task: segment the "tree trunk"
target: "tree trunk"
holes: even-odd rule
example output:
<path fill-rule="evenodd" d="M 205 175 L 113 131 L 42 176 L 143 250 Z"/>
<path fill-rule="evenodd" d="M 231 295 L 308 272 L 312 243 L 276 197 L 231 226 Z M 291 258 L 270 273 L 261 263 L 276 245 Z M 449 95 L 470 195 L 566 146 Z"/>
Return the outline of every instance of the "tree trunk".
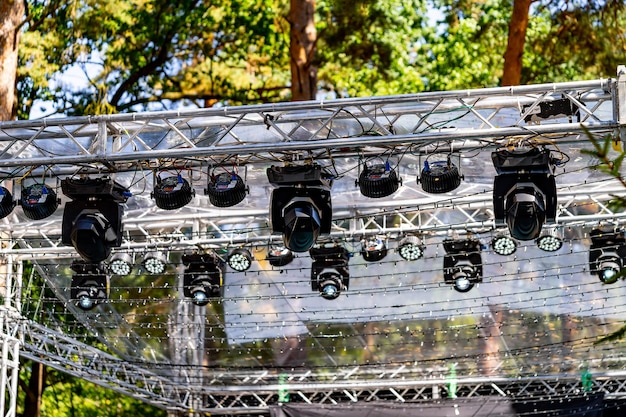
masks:
<path fill-rule="evenodd" d="M 26 392 L 24 408 L 24 416 L 33 417 L 39 417 L 41 412 L 42 395 L 45 388 L 45 383 L 47 375 L 47 371 L 44 365 L 40 363 L 32 361 L 31 363 L 32 369 L 28 385 L 25 390 Z"/>
<path fill-rule="evenodd" d="M 290 31 L 290 52 L 291 84 L 292 100 L 296 101 L 301 100 L 312 100 L 316 98 L 317 69 L 312 63 L 315 52 L 317 34 L 316 33 L 314 18 L 315 6 L 315 0 L 291 0 L 290 4 L 289 21 L 291 26 Z"/>
<path fill-rule="evenodd" d="M 513 7 L 513 11 L 509 27 L 509 31 L 507 47 L 504 57 L 504 68 L 502 82 L 502 86 L 519 85 L 521 80 L 522 60 L 526 34 L 529 17 L 529 8 L 533 0 L 514 0 Z"/>
<path fill-rule="evenodd" d="M 16 114 L 16 104 L 15 93 L 18 57 L 19 27 L 25 12 L 25 5 L 24 0 L 2 0 L 0 3 L 0 121 L 14 119 Z"/>

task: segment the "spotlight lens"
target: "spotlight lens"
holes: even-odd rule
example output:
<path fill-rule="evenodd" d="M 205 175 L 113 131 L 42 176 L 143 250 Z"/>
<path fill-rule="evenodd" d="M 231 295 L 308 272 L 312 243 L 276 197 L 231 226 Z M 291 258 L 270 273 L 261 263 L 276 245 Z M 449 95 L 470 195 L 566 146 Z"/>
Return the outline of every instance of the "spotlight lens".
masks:
<path fill-rule="evenodd" d="M 165 265 L 161 260 L 154 258 L 149 258 L 144 261 L 144 266 L 145 268 L 148 272 L 149 273 L 153 275 L 162 274 L 165 270 Z"/>
<path fill-rule="evenodd" d="M 559 250 L 562 246 L 562 241 L 560 238 L 550 235 L 544 235 L 537 240 L 537 245 L 541 250 L 549 252 L 553 252 Z"/>
<path fill-rule="evenodd" d="M 90 297 L 86 295 L 84 295 L 79 298 L 78 303 L 78 307 L 84 310 L 88 310 L 92 309 L 95 305 L 94 300 Z"/>
<path fill-rule="evenodd" d="M 520 240 L 531 240 L 537 238 L 545 221 L 545 210 L 543 198 L 535 189 L 521 188 L 507 198 L 507 223 L 510 232 L 513 237 Z"/>
<path fill-rule="evenodd" d="M 516 242 L 512 239 L 508 237 L 504 236 L 500 236 L 495 238 L 492 242 L 492 246 L 495 253 L 503 256 L 507 256 L 513 254 L 516 250 L 517 246 Z"/>
<path fill-rule="evenodd" d="M 337 298 L 340 294 L 340 289 L 338 283 L 335 279 L 330 279 L 323 281 L 320 285 L 320 295 L 325 299 L 332 300 Z"/>
<path fill-rule="evenodd" d="M 195 305 L 202 306 L 207 305 L 209 301 L 209 298 L 206 292 L 206 291 L 198 289 L 198 290 L 194 291 L 192 295 L 192 301 Z"/>
<path fill-rule="evenodd" d="M 131 271 L 131 265 L 127 262 L 121 259 L 115 259 L 117 260 L 113 260 L 110 264 L 110 267 L 112 274 L 117 275 L 123 275 L 121 276 L 129 275 Z"/>
<path fill-rule="evenodd" d="M 423 252 L 422 248 L 418 245 L 410 243 L 402 245 L 399 249 L 400 256 L 406 260 L 410 261 L 419 259 L 423 256 Z"/>
<path fill-rule="evenodd" d="M 245 271 L 250 268 L 251 264 L 250 258 L 243 253 L 234 253 L 228 258 L 228 262 L 231 268 L 237 271 L 241 272 Z"/>
<path fill-rule="evenodd" d="M 318 211 L 312 204 L 304 202 L 299 202 L 287 208 L 284 216 L 285 220 L 284 243 L 287 248 L 295 252 L 306 252 L 314 245 L 319 235 L 321 223 L 320 217 Z"/>
<path fill-rule="evenodd" d="M 610 284 L 614 283 L 618 280 L 620 271 L 621 265 L 620 259 L 615 256 L 602 256 L 598 261 L 598 274 L 600 281 L 606 284 Z"/>
<path fill-rule="evenodd" d="M 71 241 L 76 250 L 82 258 L 90 262 L 98 263 L 104 260 L 111 254 L 111 248 L 107 241 L 107 237 L 110 233 L 111 229 L 110 223 L 102 213 L 97 212 L 95 213 L 89 213 L 81 215 L 75 222 L 71 232 Z"/>
<path fill-rule="evenodd" d="M 466 292 L 472 289 L 473 285 L 473 284 L 467 276 L 462 276 L 457 278 L 456 279 L 454 285 L 454 289 L 458 291 L 459 292 Z"/>

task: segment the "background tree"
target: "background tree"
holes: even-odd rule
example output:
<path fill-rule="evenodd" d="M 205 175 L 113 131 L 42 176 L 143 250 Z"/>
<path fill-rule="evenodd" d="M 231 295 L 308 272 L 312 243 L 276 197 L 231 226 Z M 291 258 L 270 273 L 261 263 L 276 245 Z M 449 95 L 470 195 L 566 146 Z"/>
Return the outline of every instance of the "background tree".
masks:
<path fill-rule="evenodd" d="M 16 78 L 16 74 L 18 62 L 18 49 L 20 34 L 20 26 L 23 19 L 24 11 L 24 4 L 23 0 L 3 0 L 0 4 L 0 121 L 13 119 L 15 115 Z"/>

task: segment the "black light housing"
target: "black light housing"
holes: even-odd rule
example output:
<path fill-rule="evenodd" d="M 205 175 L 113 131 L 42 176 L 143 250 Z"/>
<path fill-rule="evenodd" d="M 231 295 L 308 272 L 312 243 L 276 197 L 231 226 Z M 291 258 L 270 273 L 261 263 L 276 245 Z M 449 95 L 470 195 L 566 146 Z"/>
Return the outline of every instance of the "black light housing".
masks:
<path fill-rule="evenodd" d="M 607 232 L 600 229 L 594 229 L 590 232 L 591 244 L 589 254 L 589 269 L 591 274 L 596 274 L 601 282 L 607 284 L 615 283 L 620 277 L 624 279 L 624 261 L 626 258 L 626 241 L 623 230 L 614 230 Z"/>
<path fill-rule="evenodd" d="M 10 191 L 4 186 L 0 186 L 0 219 L 7 217 L 13 210 L 16 204 Z"/>
<path fill-rule="evenodd" d="M 366 261 L 371 262 L 377 262 L 383 259 L 387 254 L 386 238 L 382 236 L 368 236 L 361 240 L 361 254 Z"/>
<path fill-rule="evenodd" d="M 293 252 L 284 246 L 282 245 L 278 246 L 274 245 L 270 245 L 268 249 L 267 258 L 270 264 L 275 267 L 280 267 L 285 266 L 292 262 L 294 258 Z"/>
<path fill-rule="evenodd" d="M 205 194 L 209 196 L 209 199 L 212 204 L 217 207 L 231 207 L 241 202 L 245 197 L 248 190 L 242 178 L 234 172 L 223 172 L 219 174 L 210 174 Z"/>
<path fill-rule="evenodd" d="M 160 173 L 155 176 L 155 182 L 151 196 L 158 207 L 165 210 L 171 210 L 178 209 L 188 204 L 195 195 L 195 191 L 186 179 L 180 174 L 162 177 Z"/>
<path fill-rule="evenodd" d="M 557 205 L 557 199 L 556 184 L 554 174 L 554 163 L 549 150 L 535 147 L 511 150 L 507 148 L 501 149 L 492 153 L 492 160 L 497 173 L 494 181 L 493 200 L 495 221 L 497 226 L 507 224 L 511 236 L 520 240 L 533 240 L 539 236 L 544 223 L 553 223 L 556 217 Z"/>
<path fill-rule="evenodd" d="M 108 299 L 108 290 L 109 292 L 108 278 L 103 268 L 97 263 L 89 263 L 82 261 L 75 261 L 71 264 L 71 268 L 75 273 L 73 276 L 70 291 L 70 298 L 77 304 L 75 305 L 83 310 L 91 310 L 99 303 Z"/>
<path fill-rule="evenodd" d="M 452 284 L 455 290 L 459 292 L 467 292 L 471 290 L 476 283 L 482 282 L 482 275 L 483 271 L 481 254 L 480 252 L 481 248 L 479 240 L 468 239 L 464 240 L 447 240 L 442 243 L 446 252 L 443 263 L 444 275 L 444 282 L 447 284 Z"/>
<path fill-rule="evenodd" d="M 228 256 L 227 261 L 228 265 L 234 270 L 238 272 L 243 272 L 249 269 L 252 264 L 253 258 L 249 250 L 242 248 L 236 248 L 231 251 Z"/>
<path fill-rule="evenodd" d="M 54 189 L 45 184 L 37 183 L 22 188 L 19 202 L 26 217 L 33 220 L 40 220 L 48 217 L 55 212 L 60 202 Z"/>
<path fill-rule="evenodd" d="M 361 194 L 370 198 L 380 198 L 388 196 L 394 193 L 399 187 L 401 180 L 399 179 L 395 169 L 390 166 L 389 162 L 382 164 L 377 164 L 369 166 L 364 163 L 364 169 L 360 174 L 357 183 L 360 189 Z"/>
<path fill-rule="evenodd" d="M 396 250 L 402 258 L 408 261 L 412 261 L 417 260 L 423 257 L 425 249 L 425 245 L 424 245 L 419 237 L 414 235 L 405 235 L 399 242 Z"/>
<path fill-rule="evenodd" d="M 267 169 L 268 182 L 277 187 L 271 193 L 270 214 L 270 220 L 272 232 L 282 234 L 285 247 L 295 252 L 304 252 L 309 250 L 316 242 L 320 235 L 330 233 L 332 218 L 332 210 L 330 189 L 332 185 L 332 176 L 318 165 L 312 165 L 277 167 L 273 166 Z"/>
<path fill-rule="evenodd" d="M 544 234 L 537 239 L 536 242 L 537 247 L 542 250 L 548 252 L 554 252 L 560 249 L 563 244 L 563 240 L 558 236 L 550 234 Z"/>
<path fill-rule="evenodd" d="M 492 240 L 491 245 L 494 252 L 499 255 L 504 256 L 508 256 L 512 254 L 516 251 L 517 247 L 517 242 L 509 236 L 502 235 L 498 235 Z"/>
<path fill-rule="evenodd" d="M 336 299 L 342 291 L 348 290 L 349 284 L 349 267 L 348 269 L 349 254 L 347 250 L 340 246 L 335 246 L 331 247 L 314 247 L 310 249 L 309 254 L 313 260 L 311 270 L 311 281 L 312 291 L 318 291 L 321 297 L 329 300 Z"/>
<path fill-rule="evenodd" d="M 112 247 L 120 247 L 122 239 L 122 226 L 123 206 L 120 204 L 126 202 L 130 194 L 126 188 L 109 178 L 104 177 L 100 178 L 87 178 L 77 179 L 69 178 L 62 180 L 61 184 L 64 195 L 74 200 L 67 203 L 64 208 L 62 228 L 62 244 L 73 245 L 77 252 L 85 261 L 95 263 L 105 260 L 110 255 Z"/>
<path fill-rule="evenodd" d="M 428 193 L 437 194 L 451 192 L 460 186 L 462 177 L 457 166 L 452 161 L 450 156 L 448 155 L 447 159 L 438 161 L 430 162 L 428 160 L 424 161 L 424 166 L 421 172 L 421 176 L 417 178 L 417 182 L 421 184 L 423 190 Z"/>
<path fill-rule="evenodd" d="M 203 306 L 209 303 L 211 298 L 221 297 L 223 285 L 223 262 L 212 252 L 200 254 L 184 254 L 182 257 L 182 262 L 185 266 L 183 280 L 183 290 L 184 296 L 191 299 L 192 303 L 199 306 Z"/>

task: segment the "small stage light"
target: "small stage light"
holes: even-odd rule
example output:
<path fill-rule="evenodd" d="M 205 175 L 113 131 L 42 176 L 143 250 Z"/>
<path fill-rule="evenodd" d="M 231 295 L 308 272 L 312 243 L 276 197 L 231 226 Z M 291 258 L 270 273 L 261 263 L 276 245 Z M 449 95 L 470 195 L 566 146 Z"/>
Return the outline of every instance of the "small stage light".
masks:
<path fill-rule="evenodd" d="M 167 263 L 167 259 L 166 255 L 159 251 L 153 251 L 145 254 L 142 262 L 143 266 L 148 273 L 152 275 L 159 275 L 164 273 L 166 268 Z"/>
<path fill-rule="evenodd" d="M 108 283 L 108 278 L 100 264 L 94 263 L 87 263 L 83 261 L 75 261 L 71 264 L 71 268 L 75 273 L 73 276 L 70 291 L 70 298 L 75 301 L 76 306 L 84 310 L 91 310 L 99 303 L 107 299 L 109 286 Z"/>
<path fill-rule="evenodd" d="M 0 186 L 0 219 L 4 218 L 10 214 L 13 210 L 16 204 L 10 191 L 4 186 Z"/>
<path fill-rule="evenodd" d="M 184 254 L 182 257 L 182 262 L 185 266 L 183 280 L 183 290 L 184 296 L 191 299 L 192 303 L 199 306 L 203 306 L 209 303 L 211 298 L 221 297 L 223 285 L 223 264 L 219 258 L 212 252 L 201 254 Z"/>
<path fill-rule="evenodd" d="M 424 166 L 421 172 L 421 176 L 416 179 L 420 183 L 424 192 L 436 194 L 450 192 L 454 190 L 460 186 L 462 178 L 457 166 L 451 161 L 451 157 L 449 155 L 446 160 L 430 162 L 424 160 Z"/>
<path fill-rule="evenodd" d="M 243 248 L 236 248 L 231 251 L 228 256 L 227 261 L 228 265 L 234 270 L 238 272 L 243 272 L 249 269 L 252 263 L 253 259 L 251 253 L 247 249 Z"/>
<path fill-rule="evenodd" d="M 537 247 L 542 250 L 548 252 L 553 252 L 557 251 L 562 247 L 563 243 L 562 239 L 560 237 L 549 234 L 546 234 L 539 237 L 536 241 Z"/>
<path fill-rule="evenodd" d="M 155 183 L 151 197 L 155 200 L 155 204 L 160 208 L 166 210 L 171 210 L 178 209 L 186 205 L 191 201 L 195 194 L 195 190 L 192 189 L 188 181 L 179 174 L 162 177 L 162 174 L 166 173 L 166 171 L 160 171 L 155 177 Z"/>
<path fill-rule="evenodd" d="M 359 177 L 357 183 L 360 189 L 361 194 L 370 198 L 380 198 L 388 196 L 394 193 L 399 187 L 401 180 L 399 179 L 395 169 L 390 166 L 389 162 L 382 164 L 377 164 L 370 166 L 364 163 L 364 168 Z"/>
<path fill-rule="evenodd" d="M 242 178 L 234 172 L 221 172 L 223 173 L 209 175 L 209 180 L 204 193 L 209 196 L 210 203 L 217 207 L 231 207 L 241 202 L 245 197 L 248 190 Z"/>
<path fill-rule="evenodd" d="M 534 147 L 509 150 L 505 148 L 492 152 L 492 160 L 497 174 L 494 180 L 493 201 L 496 225 L 507 223 L 511 236 L 519 240 L 533 240 L 539 236 L 545 222 L 555 222 L 557 207 L 557 195 L 555 178 L 553 174 L 555 165 L 548 149 Z"/>
<path fill-rule="evenodd" d="M 116 182 L 106 177 L 100 178 L 83 178 L 77 179 L 69 178 L 62 180 L 61 184 L 64 195 L 74 200 L 65 204 L 62 226 L 62 244 L 72 244 L 76 251 L 85 261 L 95 263 L 105 260 L 110 255 L 112 247 L 120 247 L 122 240 L 122 218 L 124 209 L 122 203 L 126 202 L 130 194 L 128 190 Z"/>
<path fill-rule="evenodd" d="M 445 252 L 443 265 L 444 271 L 444 282 L 448 284 L 452 284 L 455 290 L 459 292 L 467 292 L 473 288 L 474 284 L 482 281 L 482 263 L 480 242 L 476 240 L 469 239 L 465 240 L 448 240 L 443 242 Z"/>
<path fill-rule="evenodd" d="M 589 254 L 589 269 L 591 274 L 596 274 L 602 283 L 609 284 L 615 283 L 620 278 L 624 278 L 624 261 L 626 258 L 626 240 L 622 230 L 605 231 L 597 228 L 590 231 L 591 244 Z"/>
<path fill-rule="evenodd" d="M 336 299 L 342 291 L 347 290 L 349 286 L 349 267 L 348 269 L 349 254 L 346 249 L 340 246 L 335 246 L 331 247 L 312 247 L 309 252 L 312 259 L 313 259 L 311 271 L 311 285 L 313 291 L 318 291 L 321 297 L 329 300 Z"/>
<path fill-rule="evenodd" d="M 402 258 L 408 261 L 412 261 L 420 259 L 424 254 L 425 247 L 422 242 L 420 238 L 414 235 L 407 235 L 399 241 L 396 250 Z"/>
<path fill-rule="evenodd" d="M 386 256 L 388 251 L 386 245 L 386 238 L 379 236 L 369 236 L 361 240 L 361 254 L 366 261 L 371 262 L 377 262 L 381 260 Z"/>
<path fill-rule="evenodd" d="M 517 248 L 517 244 L 515 240 L 507 236 L 501 235 L 497 236 L 492 240 L 491 245 L 495 253 L 502 256 L 508 256 L 514 253 Z"/>
<path fill-rule="evenodd" d="M 52 188 L 44 184 L 38 183 L 22 188 L 20 201 L 19 202 L 26 217 L 33 220 L 40 220 L 50 216 L 54 213 L 60 203 L 56 193 Z"/>
<path fill-rule="evenodd" d="M 272 233 L 281 233 L 286 247 L 295 252 L 304 252 L 309 250 L 316 242 L 319 235 L 330 233 L 332 218 L 332 213 L 330 189 L 332 185 L 332 176 L 318 165 L 312 165 L 277 167 L 273 166 L 267 169 L 268 182 L 277 187 L 271 193 L 270 214 L 270 221 Z"/>
<path fill-rule="evenodd" d="M 110 273 L 114 275 L 125 276 L 130 275 L 133 267 L 133 259 L 131 255 L 127 253 L 120 252 L 113 255 L 108 265 Z"/>
<path fill-rule="evenodd" d="M 269 262 L 272 266 L 276 267 L 280 267 L 285 266 L 292 262 L 294 258 L 293 252 L 282 245 L 278 246 L 274 245 L 270 245 L 267 256 Z"/>

